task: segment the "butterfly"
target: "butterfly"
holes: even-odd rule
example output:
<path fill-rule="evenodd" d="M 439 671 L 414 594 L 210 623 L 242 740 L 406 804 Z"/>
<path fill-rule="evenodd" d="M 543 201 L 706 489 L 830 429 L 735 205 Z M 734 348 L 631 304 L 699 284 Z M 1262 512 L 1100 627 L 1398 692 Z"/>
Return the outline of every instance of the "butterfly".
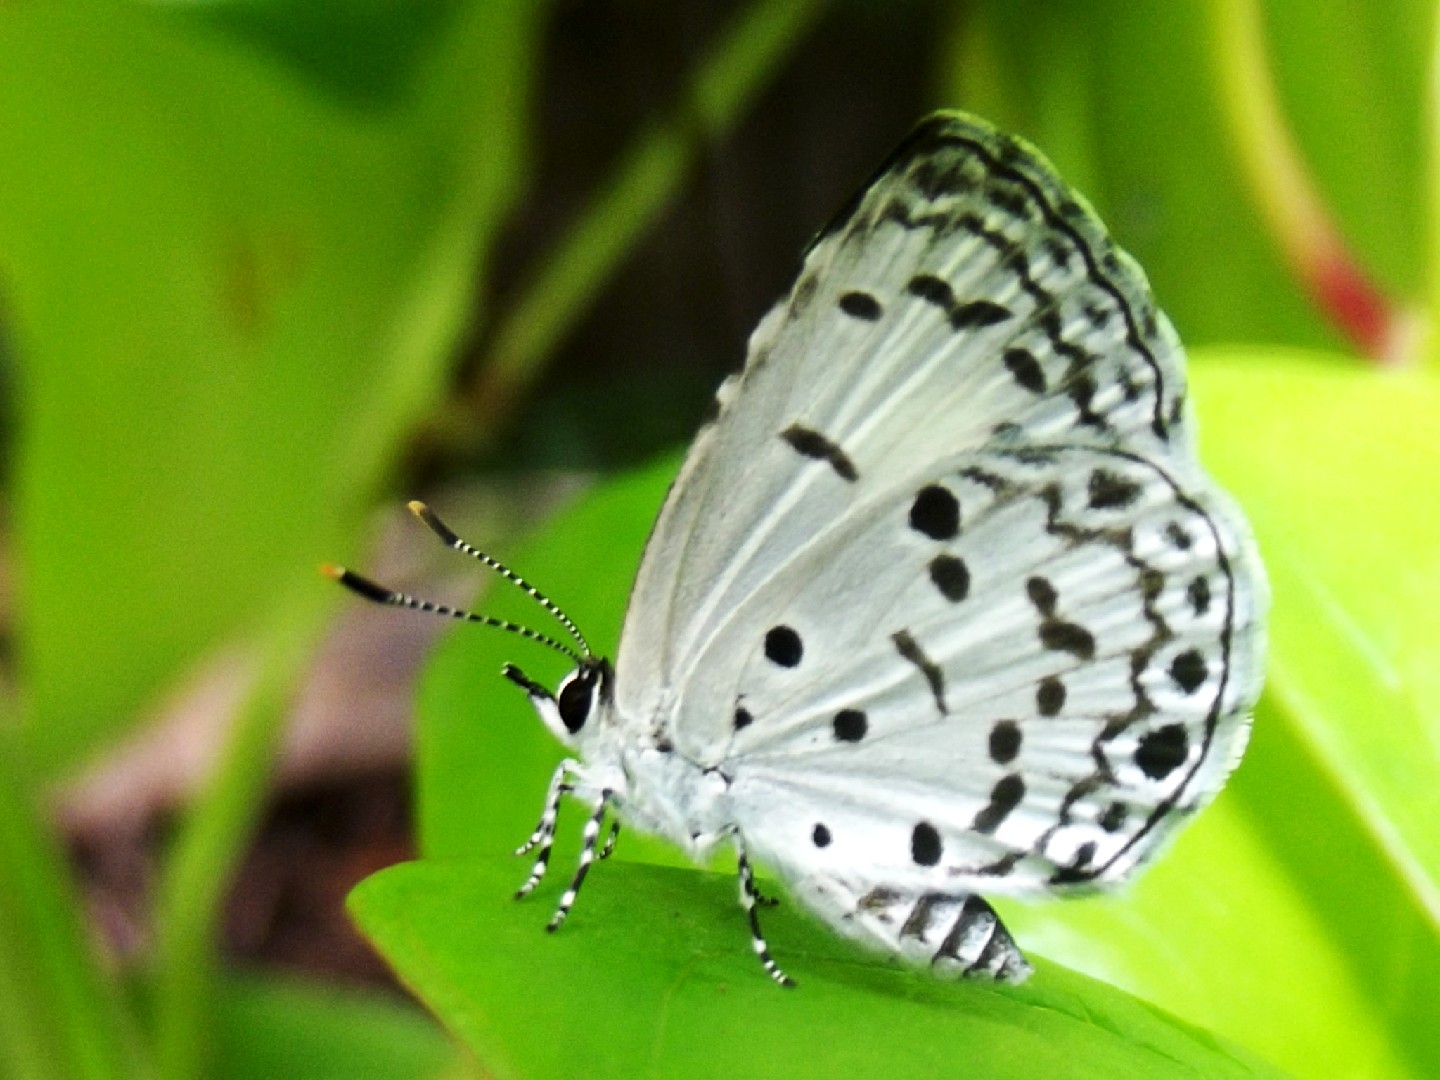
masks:
<path fill-rule="evenodd" d="M 793 897 L 844 936 L 937 973 L 1021 981 L 1032 969 L 983 894 L 1042 898 L 1125 881 L 1219 790 L 1242 756 L 1262 678 L 1267 587 L 1245 519 L 1198 465 L 1187 411 L 1183 349 L 1137 264 L 1113 243 L 1093 211 L 1032 146 L 968 115 L 946 111 L 923 120 L 808 249 L 795 284 L 753 332 L 744 369 L 725 382 L 655 521 L 631 595 L 615 664 L 593 654 L 575 624 L 522 579 L 460 539 L 421 503 L 411 507 L 443 539 L 524 587 L 565 625 L 574 647 L 524 627 L 418 600 L 336 567 L 330 574 L 371 600 L 502 626 L 572 655 L 576 666 L 554 691 L 507 665 L 548 729 L 572 752 L 551 777 L 538 827 L 520 851 L 537 853 L 523 897 L 544 877 L 564 796 L 587 807 L 580 862 L 548 928 L 562 924 L 593 862 L 612 850 L 620 823 L 670 840 L 700 863 L 727 845 L 737 856 L 740 898 L 759 963 L 778 984 L 791 985 L 761 935 L 753 864 L 768 866 Z"/>

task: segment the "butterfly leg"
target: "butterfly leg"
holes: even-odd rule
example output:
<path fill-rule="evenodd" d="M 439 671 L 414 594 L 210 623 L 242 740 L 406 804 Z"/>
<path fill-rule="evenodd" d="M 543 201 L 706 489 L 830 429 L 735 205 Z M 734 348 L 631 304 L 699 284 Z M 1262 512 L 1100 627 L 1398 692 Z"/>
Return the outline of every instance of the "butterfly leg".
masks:
<path fill-rule="evenodd" d="M 607 859 L 613 853 L 618 835 L 620 831 L 620 822 L 618 818 L 612 821 L 611 829 L 604 845 L 597 854 L 597 859 L 602 860 Z"/>
<path fill-rule="evenodd" d="M 566 794 L 572 791 L 573 787 L 569 780 L 572 772 L 579 764 L 573 760 L 568 759 L 561 762 L 552 775 L 548 788 L 541 816 L 534 831 L 528 840 L 516 850 L 515 854 L 524 855 L 538 846 L 540 850 L 529 877 L 516 893 L 517 900 L 530 894 L 543 878 L 546 872 L 552 848 L 560 800 Z"/>
<path fill-rule="evenodd" d="M 588 873 L 589 866 L 597 857 L 597 843 L 604 816 L 613 792 L 607 788 L 601 792 L 591 816 L 587 821 L 582 835 L 582 849 L 576 873 L 570 885 L 562 896 L 556 911 L 546 928 L 550 932 L 557 930 L 564 922 Z"/>
<path fill-rule="evenodd" d="M 744 849 L 737 836 L 736 844 L 739 873 L 741 902 L 749 922 L 753 948 L 767 974 L 778 984 L 785 987 L 795 987 L 795 983 L 772 959 L 760 927 L 756 908 L 761 899 L 756 890 L 753 873 Z"/>

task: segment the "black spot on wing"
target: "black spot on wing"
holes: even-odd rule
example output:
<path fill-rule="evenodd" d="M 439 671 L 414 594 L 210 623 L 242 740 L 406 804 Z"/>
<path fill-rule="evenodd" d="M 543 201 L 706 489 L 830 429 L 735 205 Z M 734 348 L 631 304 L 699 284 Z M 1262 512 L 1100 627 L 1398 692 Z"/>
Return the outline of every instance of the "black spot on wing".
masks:
<path fill-rule="evenodd" d="M 1187 588 L 1187 597 L 1191 607 L 1196 616 L 1203 616 L 1208 612 L 1211 600 L 1211 593 L 1208 580 L 1202 575 L 1192 580 Z"/>
<path fill-rule="evenodd" d="M 1191 649 L 1177 655 L 1170 666 L 1169 673 L 1173 681 L 1187 694 L 1193 694 L 1206 680 L 1208 673 L 1208 666 L 1203 655 L 1197 650 Z"/>
<path fill-rule="evenodd" d="M 920 274 L 912 278 L 907 286 L 907 293 L 941 309 L 954 330 L 978 329 L 993 326 L 1013 318 L 1013 312 L 1007 307 L 987 300 L 959 301 L 949 283 L 934 275 Z"/>
<path fill-rule="evenodd" d="M 837 475 L 848 482 L 854 482 L 859 475 L 852 461 L 838 445 L 821 433 L 796 422 L 780 433 L 781 438 L 795 450 L 803 456 L 829 464 Z"/>
<path fill-rule="evenodd" d="M 799 634 L 789 626 L 779 625 L 767 631 L 764 641 L 764 651 L 766 658 L 776 665 L 787 668 L 793 668 L 799 664 L 803 656 L 803 645 Z"/>
<path fill-rule="evenodd" d="M 1135 763 L 1147 777 L 1153 780 L 1163 780 L 1184 763 L 1188 753 L 1188 736 L 1183 724 L 1171 724 L 1147 732 L 1141 739 L 1134 756 Z"/>
<path fill-rule="evenodd" d="M 989 752 L 992 760 L 998 764 L 1008 764 L 1018 755 L 1022 742 L 1022 732 L 1016 720 L 1002 720 L 996 722 L 992 728 L 989 737 Z"/>
<path fill-rule="evenodd" d="M 1036 395 L 1044 394 L 1047 389 L 1047 382 L 1041 365 L 1032 353 L 1027 350 L 1019 348 L 1006 349 L 1002 357 L 1004 365 L 1019 386 Z"/>
<path fill-rule="evenodd" d="M 962 601 L 968 596 L 970 585 L 970 573 L 964 561 L 957 557 L 947 554 L 940 554 L 930 561 L 929 568 L 931 581 L 945 598 L 953 604 Z"/>
<path fill-rule="evenodd" d="M 845 742 L 858 742 L 863 739 L 868 729 L 868 721 L 866 715 L 863 711 L 855 709 L 845 709 L 837 713 L 833 719 L 832 724 L 835 740 Z"/>
<path fill-rule="evenodd" d="M 993 834 L 1006 817 L 1024 799 L 1026 788 L 1023 780 L 1018 773 L 1010 773 L 1001 778 L 992 789 L 990 803 L 977 813 L 972 826 L 974 830 L 983 834 Z"/>
<path fill-rule="evenodd" d="M 939 863 L 942 853 L 942 845 L 938 831 L 930 823 L 922 821 L 916 824 L 912 831 L 911 844 L 911 855 L 914 862 L 923 866 L 933 866 Z"/>
<path fill-rule="evenodd" d="M 1088 485 L 1088 500 L 1090 508 L 1099 510 L 1104 509 L 1121 509 L 1131 507 L 1141 494 L 1141 488 L 1139 484 L 1108 469 L 1096 468 L 1090 475 Z"/>
<path fill-rule="evenodd" d="M 871 322 L 877 321 L 883 316 L 883 308 L 875 295 L 861 291 L 848 291 L 840 296 L 838 303 L 840 310 L 847 315 L 860 320 Z"/>
<path fill-rule="evenodd" d="M 1043 678 L 1037 686 L 1036 697 L 1037 708 L 1041 716 L 1050 717 L 1057 715 L 1063 709 L 1067 695 L 1066 687 L 1058 676 L 1051 675 Z"/>
<path fill-rule="evenodd" d="M 954 539 L 958 534 L 960 526 L 960 505 L 955 496 L 946 488 L 938 484 L 931 484 L 923 488 L 917 493 L 910 510 L 909 523 L 912 528 L 933 540 L 944 541 Z"/>
<path fill-rule="evenodd" d="M 892 640 L 901 656 L 917 667 L 929 685 L 938 710 L 943 715 L 948 715 L 948 709 L 945 703 L 944 673 L 937 663 L 930 658 L 911 634 L 905 629 L 892 635 Z"/>

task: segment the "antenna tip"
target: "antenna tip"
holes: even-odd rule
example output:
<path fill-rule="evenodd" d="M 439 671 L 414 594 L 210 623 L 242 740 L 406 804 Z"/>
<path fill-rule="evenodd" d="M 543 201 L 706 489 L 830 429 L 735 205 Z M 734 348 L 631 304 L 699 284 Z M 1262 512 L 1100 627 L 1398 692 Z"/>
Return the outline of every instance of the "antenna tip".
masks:
<path fill-rule="evenodd" d="M 407 504 L 407 508 L 417 517 L 423 520 L 430 512 L 428 506 L 423 501 L 417 500 L 410 500 Z"/>
<path fill-rule="evenodd" d="M 330 563 L 322 563 L 319 567 L 319 571 L 325 576 L 337 581 L 342 581 L 348 572 L 343 567 Z"/>

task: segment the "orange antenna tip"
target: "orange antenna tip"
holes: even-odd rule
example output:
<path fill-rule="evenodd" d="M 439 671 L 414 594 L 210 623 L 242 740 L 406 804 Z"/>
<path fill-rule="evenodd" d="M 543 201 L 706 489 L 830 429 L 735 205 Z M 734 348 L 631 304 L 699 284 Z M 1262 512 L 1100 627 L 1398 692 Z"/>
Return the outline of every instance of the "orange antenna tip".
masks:
<path fill-rule="evenodd" d="M 343 567 L 330 563 L 322 563 L 319 568 L 320 572 L 324 575 L 334 580 L 339 581 L 343 579 L 347 572 Z"/>

